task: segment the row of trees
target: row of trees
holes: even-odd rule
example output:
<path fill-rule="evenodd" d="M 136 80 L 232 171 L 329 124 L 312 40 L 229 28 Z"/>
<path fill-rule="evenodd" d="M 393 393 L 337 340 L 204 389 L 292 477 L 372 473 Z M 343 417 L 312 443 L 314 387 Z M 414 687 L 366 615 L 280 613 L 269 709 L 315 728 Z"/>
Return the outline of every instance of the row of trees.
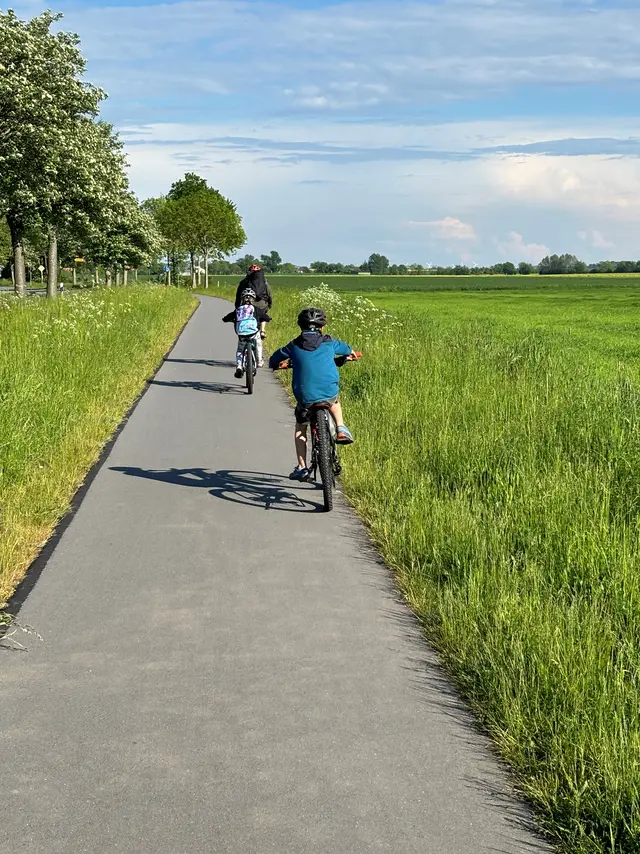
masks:
<path fill-rule="evenodd" d="M 48 295 L 56 295 L 60 258 L 68 262 L 77 257 L 87 259 L 104 268 L 108 285 L 112 270 L 121 271 L 149 262 L 160 251 L 161 236 L 153 218 L 141 208 L 128 186 L 122 144 L 110 124 L 99 120 L 99 108 L 107 94 L 83 79 L 86 63 L 79 49 L 79 38 L 71 33 L 50 31 L 61 16 L 47 12 L 25 22 L 10 11 L 0 14 L 0 216 L 0 247 L 5 255 L 10 242 L 11 269 L 17 294 L 25 294 L 27 264 L 41 259 L 46 267 Z"/>

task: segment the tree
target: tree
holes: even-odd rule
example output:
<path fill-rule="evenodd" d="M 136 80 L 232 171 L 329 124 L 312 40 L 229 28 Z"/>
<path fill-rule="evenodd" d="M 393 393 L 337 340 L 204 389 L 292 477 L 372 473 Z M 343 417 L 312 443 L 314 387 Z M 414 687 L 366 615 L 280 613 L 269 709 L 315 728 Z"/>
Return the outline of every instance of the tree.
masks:
<path fill-rule="evenodd" d="M 0 277 L 9 263 L 12 254 L 11 237 L 10 231 L 5 219 L 3 217 L 0 221 Z"/>
<path fill-rule="evenodd" d="M 502 265 L 502 273 L 505 275 L 515 275 L 517 271 L 515 265 L 511 262 L 504 262 Z"/>
<path fill-rule="evenodd" d="M 108 285 L 112 284 L 112 268 L 118 270 L 123 268 L 126 281 L 126 267 L 135 267 L 153 261 L 161 251 L 162 237 L 152 216 L 141 208 L 133 194 L 124 191 L 114 206 L 108 219 L 88 235 L 84 248 L 85 254 L 95 262 L 105 267 Z"/>
<path fill-rule="evenodd" d="M 381 275 L 386 274 L 390 266 L 389 259 L 384 256 L 374 252 L 369 258 L 366 264 L 369 272 L 374 275 Z"/>
<path fill-rule="evenodd" d="M 173 245 L 189 252 L 191 263 L 191 284 L 195 288 L 195 260 L 197 252 L 202 252 L 207 259 L 211 257 L 220 258 L 237 250 L 246 242 L 246 235 L 234 204 L 215 190 L 209 188 L 197 192 L 182 195 L 177 199 L 168 198 L 157 214 L 162 235 Z"/>
<path fill-rule="evenodd" d="M 282 259 L 279 253 L 273 250 L 272 250 L 269 255 L 261 255 L 261 264 L 265 272 L 274 274 L 278 273 L 280 266 L 282 263 Z"/>
<path fill-rule="evenodd" d="M 183 198 L 209 189 L 206 179 L 203 178 L 194 173 L 186 173 L 184 178 L 173 183 L 167 196 L 168 200 L 177 201 Z"/>
<path fill-rule="evenodd" d="M 531 263 L 525 262 L 520 262 L 518 266 L 518 273 L 521 275 L 529 275 L 535 272 L 535 267 Z"/>
<path fill-rule="evenodd" d="M 10 10 L 6 13 L 0 12 L 0 117 L 0 215 L 5 215 L 10 228 L 17 294 L 23 295 L 25 291 L 24 238 L 28 226 L 44 222 L 61 185 L 61 174 L 66 164 L 65 159 L 80 118 L 97 116 L 100 103 L 105 96 L 103 91 L 81 80 L 86 64 L 78 48 L 79 40 L 75 34 L 62 32 L 50 33 L 51 28 L 62 16 L 46 12 L 27 22 L 21 20 Z"/>
<path fill-rule="evenodd" d="M 541 275 L 558 274 L 572 274 L 578 272 L 586 272 L 586 265 L 578 259 L 575 255 L 565 254 L 559 256 L 555 254 L 553 255 L 544 257 L 538 266 L 538 271 Z"/>

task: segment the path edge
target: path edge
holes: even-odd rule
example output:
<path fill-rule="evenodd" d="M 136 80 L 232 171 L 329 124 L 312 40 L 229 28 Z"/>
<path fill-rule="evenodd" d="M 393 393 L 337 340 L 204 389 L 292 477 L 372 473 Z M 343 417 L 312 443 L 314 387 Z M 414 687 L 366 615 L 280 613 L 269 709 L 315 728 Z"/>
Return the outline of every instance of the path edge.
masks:
<path fill-rule="evenodd" d="M 93 482 L 101 470 L 125 427 L 149 389 L 153 381 L 179 342 L 188 325 L 200 307 L 200 300 L 198 300 L 167 351 L 163 354 L 153 373 L 146 378 L 140 391 L 109 438 L 102 447 L 98 457 L 86 474 L 82 482 L 69 501 L 69 508 L 60 519 L 42 548 L 30 564 L 23 578 L 9 598 L 4 613 L 15 619 L 36 585 L 61 539 L 80 508 Z M 0 625 L 0 641 L 11 627 L 12 623 Z"/>

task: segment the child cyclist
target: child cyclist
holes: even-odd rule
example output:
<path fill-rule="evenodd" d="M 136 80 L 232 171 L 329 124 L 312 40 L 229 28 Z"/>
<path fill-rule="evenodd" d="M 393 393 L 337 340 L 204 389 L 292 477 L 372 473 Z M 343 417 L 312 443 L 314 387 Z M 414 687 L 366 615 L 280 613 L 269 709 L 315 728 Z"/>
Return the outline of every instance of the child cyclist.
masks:
<path fill-rule="evenodd" d="M 336 356 L 346 357 L 354 354 L 352 348 L 343 341 L 335 340 L 322 332 L 327 322 L 325 312 L 321 309 L 310 307 L 302 310 L 297 318 L 301 333 L 298 337 L 272 354 L 268 366 L 275 371 L 283 361 L 290 361 L 292 369 L 292 379 L 293 391 L 296 402 L 295 448 L 297 459 L 297 465 L 289 479 L 304 481 L 309 479 L 310 473 L 307 467 L 307 429 L 309 422 L 309 405 L 323 401 L 330 404 L 329 410 L 337 426 L 337 442 L 341 444 L 351 444 L 354 438 L 343 422 L 342 408 L 339 399 L 339 373 L 335 360 Z"/>
<path fill-rule="evenodd" d="M 257 352 L 257 367 L 264 367 L 262 337 L 258 335 L 259 325 L 270 321 L 271 319 L 264 309 L 255 305 L 256 293 L 251 288 L 246 288 L 242 292 L 238 306 L 223 318 L 223 322 L 234 322 L 236 334 L 238 335 L 238 344 L 236 354 L 236 363 L 235 378 L 241 378 L 243 374 L 243 357 L 244 345 L 240 337 L 255 335 L 255 340 Z"/>

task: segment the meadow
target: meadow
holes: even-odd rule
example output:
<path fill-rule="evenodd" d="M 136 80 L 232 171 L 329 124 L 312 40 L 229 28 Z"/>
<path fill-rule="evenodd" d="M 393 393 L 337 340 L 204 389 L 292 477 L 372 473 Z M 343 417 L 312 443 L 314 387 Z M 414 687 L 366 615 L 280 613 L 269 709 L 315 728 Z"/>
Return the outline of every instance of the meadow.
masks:
<path fill-rule="evenodd" d="M 133 287 L 77 293 L 52 302 L 37 298 L 21 301 L 0 295 L 0 599 L 4 603 L 66 510 L 72 497 L 104 445 L 178 333 L 195 305 L 193 297 L 184 290 L 147 287 Z"/>
<path fill-rule="evenodd" d="M 269 342 L 273 347 L 294 336 L 296 312 L 302 304 L 319 303 L 330 313 L 330 331 L 364 352 L 363 361 L 342 368 L 345 419 L 357 442 L 343 453 L 345 495 L 366 523 L 375 542 L 459 688 L 513 770 L 517 784 L 533 803 L 540 823 L 563 851 L 582 854 L 640 852 L 640 385 L 637 334 L 639 300 L 633 290 L 604 288 L 599 293 L 574 287 L 562 293 L 373 294 L 372 300 L 321 287 L 302 295 L 292 288 L 278 288 Z"/>
<path fill-rule="evenodd" d="M 327 283 L 333 290 L 360 293 L 387 291 L 422 291 L 513 290 L 537 291 L 541 289 L 549 290 L 579 287 L 583 289 L 598 289 L 604 285 L 633 288 L 640 286 L 640 274 L 616 274 L 560 275 L 540 276 L 536 274 L 528 276 L 481 275 L 458 276 L 452 275 L 394 276 L 320 275 L 311 274 L 279 275 L 268 274 L 268 279 L 273 288 L 292 288 L 299 290 Z M 227 285 L 237 286 L 241 276 L 212 275 L 210 290 Z"/>

